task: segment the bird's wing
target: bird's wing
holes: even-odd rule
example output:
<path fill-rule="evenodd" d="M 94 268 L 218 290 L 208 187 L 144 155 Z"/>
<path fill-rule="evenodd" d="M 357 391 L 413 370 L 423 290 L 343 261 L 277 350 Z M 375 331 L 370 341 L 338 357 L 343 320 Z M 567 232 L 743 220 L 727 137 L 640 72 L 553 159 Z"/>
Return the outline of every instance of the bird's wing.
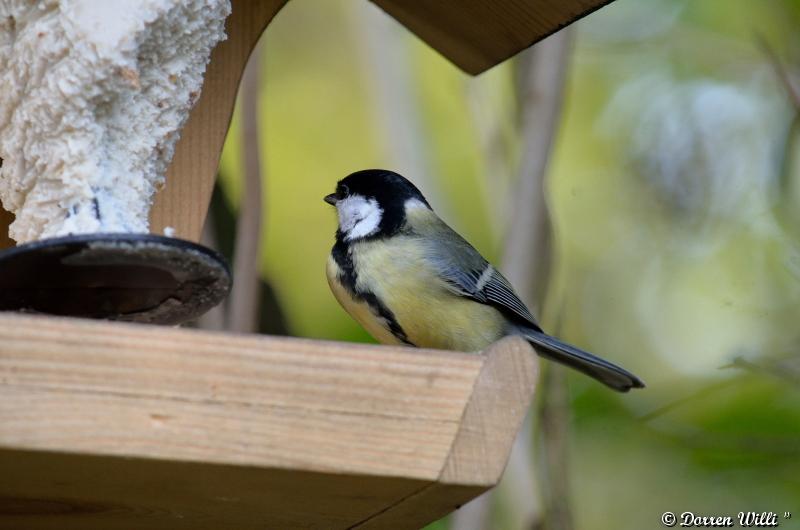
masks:
<path fill-rule="evenodd" d="M 521 321 L 539 331 L 540 329 L 535 319 L 526 306 L 519 298 L 506 278 L 481 256 L 479 252 L 442 221 L 439 226 L 428 228 L 440 232 L 436 237 L 423 237 L 424 241 L 430 242 L 427 246 L 426 255 L 448 287 L 457 295 L 466 297 L 481 303 L 494 306 L 513 320 Z"/>

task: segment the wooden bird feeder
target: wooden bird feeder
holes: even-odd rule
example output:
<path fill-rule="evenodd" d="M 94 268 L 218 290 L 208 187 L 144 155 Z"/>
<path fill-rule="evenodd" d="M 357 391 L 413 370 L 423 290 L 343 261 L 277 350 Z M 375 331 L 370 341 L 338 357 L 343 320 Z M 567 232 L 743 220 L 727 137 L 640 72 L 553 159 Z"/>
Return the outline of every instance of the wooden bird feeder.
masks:
<path fill-rule="evenodd" d="M 502 340 L 479 355 L 256 336 L 247 336 L 154 326 L 0 313 L 0 528 L 418 528 L 443 516 L 498 483 L 534 390 L 537 365 L 529 345 L 517 337 Z M 227 25 L 228 38 L 214 50 L 200 98 L 183 132 L 167 176 L 167 187 L 157 195 L 150 217 L 153 234 L 174 226 L 177 237 L 196 243 L 199 239 L 242 72 L 253 46 L 286 0 L 235 0 Z M 567 0 L 551 3 L 469 0 L 426 2 L 372 0 L 466 72 L 478 74 L 600 6 L 608 0 Z"/>

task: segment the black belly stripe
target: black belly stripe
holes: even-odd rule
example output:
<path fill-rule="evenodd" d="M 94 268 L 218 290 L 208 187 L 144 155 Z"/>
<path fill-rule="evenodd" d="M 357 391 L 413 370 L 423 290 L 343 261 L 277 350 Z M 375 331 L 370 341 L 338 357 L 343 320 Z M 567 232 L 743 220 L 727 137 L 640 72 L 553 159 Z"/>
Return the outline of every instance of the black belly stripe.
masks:
<path fill-rule="evenodd" d="M 415 346 L 407 337 L 404 331 L 397 321 L 392 311 L 387 308 L 371 291 L 357 293 L 357 296 L 364 300 L 370 307 L 374 311 L 382 318 L 384 319 L 392 335 L 402 342 L 408 345 Z"/>
<path fill-rule="evenodd" d="M 395 338 L 408 345 L 415 346 L 408 338 L 405 332 L 396 319 L 394 313 L 379 300 L 375 294 L 370 291 L 356 288 L 357 276 L 349 247 L 344 241 L 337 237 L 337 241 L 332 250 L 332 255 L 340 270 L 339 279 L 344 288 L 356 299 L 364 301 L 374 313 L 385 321 L 389 330 Z"/>

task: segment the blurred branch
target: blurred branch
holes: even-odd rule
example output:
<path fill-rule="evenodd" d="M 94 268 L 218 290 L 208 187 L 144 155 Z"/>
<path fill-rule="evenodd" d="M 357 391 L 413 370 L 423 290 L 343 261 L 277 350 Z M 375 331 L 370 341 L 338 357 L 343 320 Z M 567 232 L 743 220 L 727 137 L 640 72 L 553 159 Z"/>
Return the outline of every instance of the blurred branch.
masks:
<path fill-rule="evenodd" d="M 244 164 L 244 181 L 240 211 L 236 232 L 236 243 L 233 261 L 233 274 L 234 282 L 229 300 L 226 326 L 228 330 L 242 332 L 256 332 L 258 328 L 260 280 L 259 275 L 259 262 L 261 241 L 262 207 L 262 182 L 260 152 L 261 143 L 259 132 L 259 91 L 262 56 L 261 51 L 263 43 L 258 43 L 254 49 L 246 67 L 241 85 L 242 153 Z"/>
<path fill-rule="evenodd" d="M 496 106 L 489 104 L 490 96 L 487 84 L 477 79 L 467 80 L 466 96 L 472 120 L 472 128 L 476 133 L 483 165 L 482 169 L 483 175 L 481 191 L 486 200 L 489 216 L 488 221 L 492 236 L 497 240 L 501 239 L 504 231 L 508 229 L 507 219 L 503 215 L 507 210 L 510 195 L 509 190 L 512 180 L 511 150 L 504 125 L 508 120 L 497 112 Z M 517 125 L 512 123 L 509 127 L 513 128 Z M 511 134 L 518 134 L 514 129 Z"/>
<path fill-rule="evenodd" d="M 522 155 L 517 186 L 512 196 L 512 206 L 513 218 L 506 238 L 503 265 L 504 272 L 519 292 L 524 294 L 535 315 L 540 312 L 546 291 L 550 267 L 551 243 L 551 225 L 546 201 L 545 178 L 561 114 L 568 56 L 572 43 L 572 30 L 568 28 L 555 34 L 519 56 L 517 90 L 521 117 Z"/>
<path fill-rule="evenodd" d="M 667 427 L 653 428 L 647 429 L 650 433 L 667 439 L 676 445 L 686 450 L 699 451 L 708 451 L 718 457 L 725 452 L 759 454 L 772 457 L 791 457 L 796 458 L 800 452 L 800 437 L 791 434 L 783 435 L 766 435 L 747 433 L 717 432 L 704 428 L 688 426 L 684 423 L 675 423 Z"/>
<path fill-rule="evenodd" d="M 791 180 L 791 173 L 793 162 L 794 146 L 800 133 L 800 111 L 796 111 L 787 130 L 778 164 L 778 175 L 781 192 L 786 192 L 789 188 Z"/>
<path fill-rule="evenodd" d="M 208 214 L 202 237 L 203 244 L 218 251 L 230 262 L 233 258 L 237 225 L 236 213 L 228 202 L 219 182 L 224 178 L 219 174 L 212 195 Z M 259 298 L 259 315 L 257 328 L 259 333 L 274 335 L 290 335 L 284 312 L 277 297 L 277 293 L 265 279 L 259 278 L 258 294 Z M 227 300 L 202 316 L 197 322 L 197 326 L 203 329 L 216 330 L 225 330 L 228 301 Z"/>
<path fill-rule="evenodd" d="M 723 369 L 734 368 L 753 373 L 764 374 L 794 384 L 800 383 L 800 374 L 780 362 L 776 362 L 772 364 L 756 363 L 741 357 L 736 357 L 729 364 L 722 367 Z"/>
<path fill-rule="evenodd" d="M 690 394 L 675 400 L 669 402 L 637 418 L 640 422 L 646 423 L 666 414 L 683 405 L 698 399 L 703 398 L 718 391 L 739 383 L 736 379 L 730 379 L 713 384 L 705 386 Z"/>
<path fill-rule="evenodd" d="M 756 39 L 760 48 L 770 64 L 778 80 L 783 87 L 787 98 L 795 111 L 787 131 L 778 167 L 780 189 L 781 193 L 785 193 L 789 185 L 793 151 L 792 147 L 795 142 L 800 131 L 800 93 L 794 84 L 789 73 L 772 47 L 764 36 L 756 33 Z"/>
<path fill-rule="evenodd" d="M 519 104 L 522 156 L 517 183 L 512 195 L 512 218 L 507 235 L 502 263 L 505 274 L 534 312 L 541 308 L 545 296 L 551 258 L 551 228 L 546 201 L 545 177 L 561 114 L 568 56 L 572 40 L 571 30 L 565 29 L 518 55 L 519 78 L 517 94 Z M 544 382 L 539 394 L 545 396 L 540 414 L 540 426 L 548 462 L 543 463 L 551 480 L 546 487 L 553 492 L 546 500 L 545 515 L 552 517 L 552 525 L 548 519 L 546 528 L 563 529 L 571 528 L 566 467 L 566 432 L 567 404 L 562 372 L 558 372 Z M 512 528 L 541 528 L 544 520 L 537 516 L 536 484 L 531 456 L 533 446 L 531 438 L 533 418 L 530 413 L 514 444 L 507 468 L 498 490 L 508 495 L 512 510 Z M 485 494 L 463 508 L 453 516 L 454 530 L 489 529 L 490 494 Z M 551 478 L 555 473 L 564 473 L 560 478 Z"/>
<path fill-rule="evenodd" d="M 446 218 L 450 203 L 443 195 L 438 184 L 430 176 L 426 132 L 421 123 L 414 72 L 410 66 L 406 30 L 373 3 L 363 2 L 355 5 L 355 12 L 358 19 L 357 33 L 365 43 L 360 48 L 375 110 L 374 115 L 380 122 L 376 128 L 382 134 L 387 155 L 393 167 L 389 168 L 407 176 L 417 185 L 435 208 Z"/>
<path fill-rule="evenodd" d="M 547 206 L 545 178 L 561 117 L 569 55 L 572 48 L 573 30 L 569 28 L 540 43 L 534 57 L 522 57 L 519 65 L 518 98 L 522 105 L 521 122 L 523 141 L 523 154 L 520 169 L 519 188 L 515 194 L 513 207 L 514 219 L 506 241 L 504 261 L 505 270 L 520 291 L 528 294 L 533 308 L 540 315 L 546 294 L 552 259 L 552 227 Z M 542 378 L 536 431 L 541 440 L 544 457 L 539 466 L 539 483 L 547 486 L 542 488 L 543 504 L 539 519 L 526 522 L 525 527 L 568 530 L 573 527 L 570 505 L 568 446 L 569 404 L 564 370 L 548 366 Z M 530 441 L 526 441 L 527 449 L 526 454 L 531 455 L 532 449 Z M 528 472 L 534 468 L 529 464 Z"/>
<path fill-rule="evenodd" d="M 795 385 L 800 382 L 800 372 L 784 359 L 778 360 L 769 364 L 755 363 L 742 357 L 736 357 L 728 364 L 720 367 L 720 369 L 738 369 L 747 372 L 768 375 Z M 648 423 L 682 406 L 700 399 L 704 399 L 717 392 L 741 384 L 741 379 L 733 377 L 713 384 L 707 385 L 687 395 L 667 403 L 639 417 L 639 422 Z"/>
<path fill-rule="evenodd" d="M 543 503 L 542 517 L 533 528 L 545 530 L 566 530 L 574 528 L 571 505 L 569 453 L 570 442 L 569 437 L 569 424 L 570 412 L 565 369 L 561 367 L 549 366 L 541 380 L 541 397 L 538 420 L 540 438 L 544 457 L 540 464 L 539 471 L 540 483 L 547 486 L 542 487 Z"/>
<path fill-rule="evenodd" d="M 800 92 L 796 89 L 788 72 L 784 67 L 777 54 L 764 36 L 760 34 L 756 34 L 756 41 L 774 70 L 778 79 L 784 87 L 789 100 L 796 112 L 800 112 Z"/>

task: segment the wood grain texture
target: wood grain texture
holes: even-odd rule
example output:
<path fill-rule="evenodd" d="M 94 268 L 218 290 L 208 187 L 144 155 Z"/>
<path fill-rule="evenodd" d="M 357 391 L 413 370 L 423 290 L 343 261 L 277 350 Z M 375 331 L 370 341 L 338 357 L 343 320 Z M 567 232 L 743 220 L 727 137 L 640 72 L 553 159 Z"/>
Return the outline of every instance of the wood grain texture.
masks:
<path fill-rule="evenodd" d="M 371 0 L 377 5 L 466 72 L 475 75 L 498 64 L 554 32 L 610 2 L 612 0 L 508 0 L 496 1 L 474 0 L 441 0 L 430 2 L 410 2 L 406 0 Z"/>
<path fill-rule="evenodd" d="M 251 52 L 265 28 L 287 0 L 232 0 L 232 12 L 226 23 L 227 40 L 219 44 L 214 50 L 207 68 L 200 98 L 183 130 L 166 177 L 166 187 L 156 194 L 150 217 L 151 233 L 161 234 L 166 226 L 175 228 L 177 237 L 194 241 L 199 241 L 218 168 L 221 152 L 233 111 L 239 84 L 246 64 Z"/>
<path fill-rule="evenodd" d="M 241 335 L 0 313 L 0 528 L 65 528 L 71 523 L 80 528 L 215 528 L 225 527 L 412 528 L 439 518 L 497 482 L 533 391 L 536 371 L 535 354 L 520 338 L 504 339 L 481 355 Z"/>

